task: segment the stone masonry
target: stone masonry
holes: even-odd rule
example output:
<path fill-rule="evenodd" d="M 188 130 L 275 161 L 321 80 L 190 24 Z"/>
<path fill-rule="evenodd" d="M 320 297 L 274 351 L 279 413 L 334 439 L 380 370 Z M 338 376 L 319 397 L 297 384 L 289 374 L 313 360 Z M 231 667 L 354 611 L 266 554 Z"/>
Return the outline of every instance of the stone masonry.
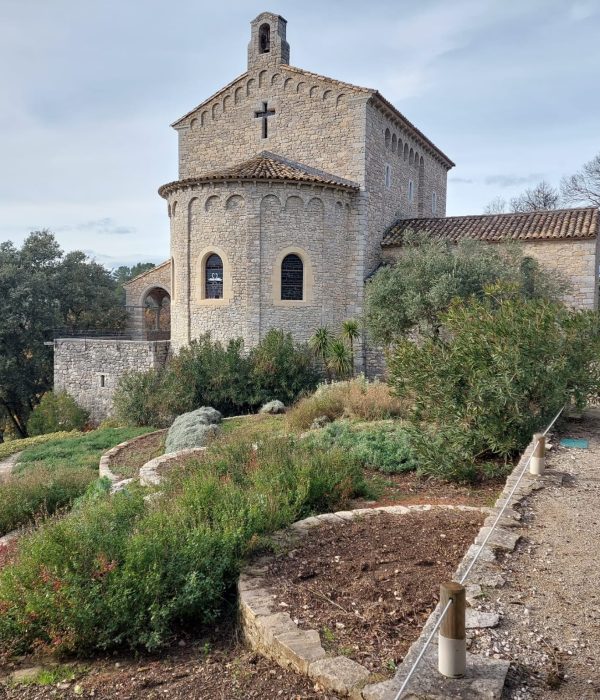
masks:
<path fill-rule="evenodd" d="M 167 360 L 169 345 L 169 341 L 136 341 L 89 339 L 57 339 L 54 344 L 54 387 L 56 391 L 66 390 L 83 407 L 89 411 L 92 422 L 97 423 L 111 414 L 113 395 L 119 379 L 127 372 L 155 369 L 164 365 Z"/>

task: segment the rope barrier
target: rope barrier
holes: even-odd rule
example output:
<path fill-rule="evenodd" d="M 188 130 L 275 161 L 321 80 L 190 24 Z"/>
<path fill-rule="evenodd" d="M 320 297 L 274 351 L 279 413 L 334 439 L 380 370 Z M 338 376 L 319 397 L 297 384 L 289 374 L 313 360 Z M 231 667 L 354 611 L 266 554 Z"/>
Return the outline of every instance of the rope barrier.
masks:
<path fill-rule="evenodd" d="M 534 444 L 533 449 L 512 489 L 499 512 L 497 517 L 459 582 L 462 586 L 466 580 L 490 538 L 493 532 L 505 511 L 521 481 L 531 461 L 532 457 L 539 442 L 539 438 Z M 441 624 L 452 603 L 450 599 L 441 612 L 430 634 L 417 657 L 394 699 L 398 700 L 406 688 L 425 653 Z M 544 437 L 549 432 L 564 410 L 564 405 L 550 423 L 542 434 Z"/>

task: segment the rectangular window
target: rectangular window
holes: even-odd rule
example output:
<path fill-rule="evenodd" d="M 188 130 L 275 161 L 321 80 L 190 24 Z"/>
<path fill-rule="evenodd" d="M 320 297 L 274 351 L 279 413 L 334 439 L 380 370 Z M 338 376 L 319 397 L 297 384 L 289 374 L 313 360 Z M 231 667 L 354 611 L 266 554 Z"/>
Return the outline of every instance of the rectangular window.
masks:
<path fill-rule="evenodd" d="M 431 210 L 433 214 L 435 214 L 437 210 L 437 193 L 433 191 L 432 195 L 432 199 Z"/>
<path fill-rule="evenodd" d="M 409 180 L 408 187 L 408 196 L 409 202 L 413 203 L 414 197 L 414 182 L 411 180 Z"/>
<path fill-rule="evenodd" d="M 388 163 L 385 166 L 385 186 L 388 188 L 392 187 L 391 186 L 391 167 Z"/>
<path fill-rule="evenodd" d="M 106 375 L 102 374 L 99 376 L 100 386 L 102 388 L 106 387 L 105 386 L 105 376 Z"/>

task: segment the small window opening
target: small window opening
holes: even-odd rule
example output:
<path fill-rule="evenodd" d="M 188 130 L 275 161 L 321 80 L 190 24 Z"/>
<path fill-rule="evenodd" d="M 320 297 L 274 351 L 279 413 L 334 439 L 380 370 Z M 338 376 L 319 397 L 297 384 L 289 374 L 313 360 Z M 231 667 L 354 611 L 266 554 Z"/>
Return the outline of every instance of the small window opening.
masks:
<path fill-rule="evenodd" d="M 223 298 L 223 264 L 219 255 L 215 254 L 211 254 L 206 260 L 205 271 L 205 297 L 208 299 L 218 299 Z"/>
<path fill-rule="evenodd" d="M 414 198 L 414 184 L 412 180 L 409 180 L 408 187 L 408 196 L 409 202 L 413 202 Z"/>
<path fill-rule="evenodd" d="M 432 208 L 432 213 L 435 214 L 437 210 L 437 194 L 438 193 L 434 192 L 432 194 L 432 205 L 431 210 Z"/>
<path fill-rule="evenodd" d="M 297 300 L 301 301 L 303 298 L 303 263 L 300 257 L 295 254 L 289 254 L 282 260 L 281 271 L 281 300 Z"/>
<path fill-rule="evenodd" d="M 262 54 L 270 52 L 270 26 L 267 24 L 263 24 L 259 29 L 259 52 Z"/>
<path fill-rule="evenodd" d="M 105 375 L 103 374 L 101 374 L 99 380 L 100 378 L 100 387 L 103 388 L 105 387 Z"/>
<path fill-rule="evenodd" d="M 391 186 L 391 167 L 388 163 L 385 166 L 385 186 L 388 188 L 392 187 Z"/>

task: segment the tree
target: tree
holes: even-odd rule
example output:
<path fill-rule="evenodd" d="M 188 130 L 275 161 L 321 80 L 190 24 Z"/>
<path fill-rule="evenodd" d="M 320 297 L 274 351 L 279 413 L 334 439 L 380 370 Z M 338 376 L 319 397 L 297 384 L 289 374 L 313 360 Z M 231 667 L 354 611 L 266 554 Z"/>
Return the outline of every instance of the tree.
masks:
<path fill-rule="evenodd" d="M 28 416 L 42 394 L 52 387 L 52 350 L 43 343 L 49 339 L 52 328 L 67 327 L 72 330 L 122 326 L 125 316 L 124 310 L 118 308 L 115 297 L 116 284 L 103 267 L 86 259 L 84 253 L 76 252 L 64 255 L 53 235 L 47 231 L 36 231 L 28 236 L 19 250 L 10 242 L 0 243 L 0 297 L 4 301 L 0 318 L 0 411 L 12 424 L 17 434 L 25 436 Z"/>
<path fill-rule="evenodd" d="M 583 165 L 580 171 L 568 177 L 564 177 L 561 182 L 561 189 L 563 197 L 567 202 L 572 203 L 588 204 L 592 206 L 600 207 L 600 152 L 595 157 Z"/>
<path fill-rule="evenodd" d="M 526 190 L 519 195 L 510 199 L 510 203 L 500 196 L 493 198 L 484 208 L 483 214 L 492 215 L 506 213 L 522 213 L 538 211 L 554 210 L 561 206 L 561 196 L 559 190 L 555 188 L 546 181 L 542 181 L 535 186 Z"/>
<path fill-rule="evenodd" d="M 526 190 L 518 196 L 511 199 L 510 204 L 511 211 L 519 213 L 552 210 L 557 209 L 561 203 L 559 191 L 547 182 L 543 180 L 534 187 Z"/>
<path fill-rule="evenodd" d="M 328 379 L 330 378 L 329 367 L 327 361 L 331 345 L 334 340 L 334 336 L 328 328 L 320 326 L 309 340 L 309 346 L 314 354 L 324 365 L 327 373 Z"/>
<path fill-rule="evenodd" d="M 352 373 L 354 370 L 354 341 L 358 339 L 360 335 L 358 321 L 354 319 L 348 319 L 342 323 L 342 338 L 349 343 L 352 367 Z"/>
<path fill-rule="evenodd" d="M 508 206 L 507 201 L 503 197 L 497 196 L 486 205 L 484 209 L 483 213 L 487 215 L 492 215 L 506 213 Z"/>
<path fill-rule="evenodd" d="M 341 379 L 348 378 L 352 371 L 353 367 L 353 360 L 351 352 L 348 346 L 342 339 L 334 338 L 330 345 L 326 361 L 327 366 L 335 375 Z"/>
<path fill-rule="evenodd" d="M 455 244 L 423 234 L 413 233 L 405 237 L 402 255 L 394 265 L 382 268 L 367 285 L 366 314 L 367 329 L 375 342 L 388 346 L 416 332 L 422 336 L 438 339 L 441 327 L 440 317 L 448 308 L 454 298 L 482 297 L 487 285 L 502 282 L 515 286 L 523 296 L 530 298 L 558 298 L 567 286 L 555 275 L 549 276 L 543 273 L 536 261 L 528 260 L 526 265 L 520 248 L 514 245 L 494 246 L 479 241 L 465 240 Z"/>
<path fill-rule="evenodd" d="M 155 267 L 155 263 L 147 262 L 143 263 L 139 262 L 130 267 L 128 266 L 120 266 L 112 271 L 111 276 L 117 284 L 117 288 L 116 292 L 119 303 L 125 305 L 125 291 L 122 285 L 141 274 Z"/>

